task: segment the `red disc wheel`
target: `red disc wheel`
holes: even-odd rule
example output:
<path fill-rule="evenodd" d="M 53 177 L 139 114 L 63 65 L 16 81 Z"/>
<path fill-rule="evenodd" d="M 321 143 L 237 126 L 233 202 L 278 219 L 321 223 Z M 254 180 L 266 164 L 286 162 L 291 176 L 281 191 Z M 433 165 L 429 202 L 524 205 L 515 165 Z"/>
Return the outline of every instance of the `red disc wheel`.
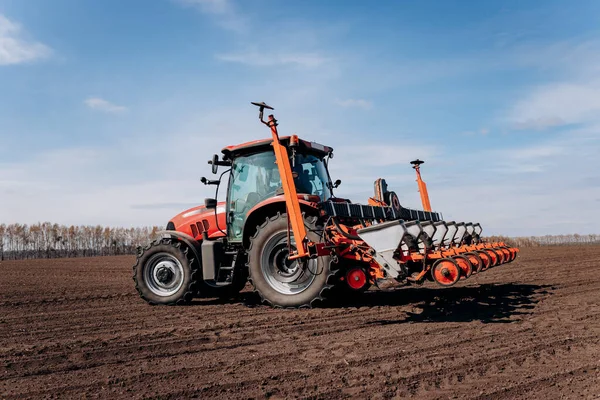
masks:
<path fill-rule="evenodd" d="M 460 278 L 461 274 L 461 270 L 457 263 L 452 259 L 448 258 L 444 258 L 436 261 L 433 265 L 431 269 L 431 275 L 434 281 L 440 285 L 446 287 L 452 286 L 458 282 Z"/>
<path fill-rule="evenodd" d="M 512 255 L 508 248 L 506 247 L 501 247 L 500 250 L 503 253 L 504 257 L 504 263 L 508 263 L 508 262 L 512 261 Z"/>
<path fill-rule="evenodd" d="M 483 262 L 483 266 L 482 270 L 486 270 L 492 266 L 492 263 L 490 255 L 486 252 L 482 250 L 478 250 L 475 252 L 479 255 Z"/>
<path fill-rule="evenodd" d="M 490 267 L 497 266 L 499 262 L 499 258 L 496 252 L 493 250 L 489 248 L 488 248 L 484 250 L 488 255 L 490 258 L 491 262 Z"/>
<path fill-rule="evenodd" d="M 497 266 L 502 264 L 503 262 L 503 256 L 501 252 L 496 248 L 490 248 L 485 250 L 492 253 L 496 255 L 496 262 L 495 260 L 494 266 Z"/>
<path fill-rule="evenodd" d="M 467 278 L 471 276 L 473 272 L 473 266 L 467 257 L 463 255 L 456 255 L 452 257 L 454 260 L 458 265 L 461 271 L 461 277 L 466 279 Z"/>
<path fill-rule="evenodd" d="M 500 248 L 493 248 L 493 250 L 498 256 L 498 265 L 504 264 L 506 261 L 505 255 L 504 254 L 501 250 Z"/>
<path fill-rule="evenodd" d="M 348 285 L 351 289 L 359 291 L 364 289 L 368 283 L 366 275 L 362 268 L 351 268 L 346 274 L 346 281 Z"/>
<path fill-rule="evenodd" d="M 484 266 L 484 263 L 480 256 L 480 255 L 475 252 L 468 252 L 463 254 L 464 256 L 468 258 L 471 263 L 473 267 L 473 273 L 480 273 Z"/>
<path fill-rule="evenodd" d="M 499 258 L 499 261 L 498 266 L 507 262 L 507 259 L 505 254 L 502 249 L 503 248 L 494 248 L 493 250 L 497 253 Z"/>
<path fill-rule="evenodd" d="M 507 246 L 503 248 L 508 255 L 507 260 L 506 262 L 509 263 L 513 261 L 516 257 L 516 252 L 511 248 Z"/>

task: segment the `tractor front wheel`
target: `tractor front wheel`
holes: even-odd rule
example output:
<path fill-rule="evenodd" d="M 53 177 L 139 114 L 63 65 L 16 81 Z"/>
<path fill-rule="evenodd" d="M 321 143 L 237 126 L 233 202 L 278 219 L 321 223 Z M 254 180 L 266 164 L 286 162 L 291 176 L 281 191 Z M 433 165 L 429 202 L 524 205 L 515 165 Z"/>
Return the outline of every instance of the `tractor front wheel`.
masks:
<path fill-rule="evenodd" d="M 185 304 L 191 301 L 196 290 L 198 269 L 199 262 L 193 258 L 188 257 L 188 249 L 179 242 L 168 239 L 161 239 L 153 242 L 140 251 L 133 269 L 133 279 L 139 295 L 150 304 L 166 305 Z"/>
<path fill-rule="evenodd" d="M 264 301 L 274 306 L 295 308 L 312 306 L 318 301 L 323 300 L 324 292 L 332 286 L 328 282 L 330 275 L 330 256 L 323 256 L 312 259 L 296 260 L 289 260 L 290 252 L 296 253 L 296 242 L 292 232 L 288 232 L 287 215 L 279 213 L 272 218 L 268 218 L 257 230 L 251 241 L 248 256 L 249 277 L 255 289 Z M 319 242 L 319 235 L 316 231 L 323 228 L 316 226 L 316 217 L 305 217 L 304 221 L 307 228 L 307 234 L 309 241 Z"/>

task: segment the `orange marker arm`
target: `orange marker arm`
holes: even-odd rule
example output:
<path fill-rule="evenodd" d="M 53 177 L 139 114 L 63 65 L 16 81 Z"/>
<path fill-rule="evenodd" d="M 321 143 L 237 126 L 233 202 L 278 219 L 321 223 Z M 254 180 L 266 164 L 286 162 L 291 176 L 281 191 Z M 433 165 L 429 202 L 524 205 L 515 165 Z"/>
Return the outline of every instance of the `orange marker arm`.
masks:
<path fill-rule="evenodd" d="M 286 203 L 287 211 L 291 225 L 293 234 L 296 241 L 297 254 L 288 258 L 293 259 L 309 256 L 305 244 L 307 236 L 302 214 L 293 177 L 287 150 L 279 141 L 276 121 L 272 115 L 270 115 L 268 124 L 271 129 L 273 140 L 272 144 L 274 151 L 280 175 Z"/>

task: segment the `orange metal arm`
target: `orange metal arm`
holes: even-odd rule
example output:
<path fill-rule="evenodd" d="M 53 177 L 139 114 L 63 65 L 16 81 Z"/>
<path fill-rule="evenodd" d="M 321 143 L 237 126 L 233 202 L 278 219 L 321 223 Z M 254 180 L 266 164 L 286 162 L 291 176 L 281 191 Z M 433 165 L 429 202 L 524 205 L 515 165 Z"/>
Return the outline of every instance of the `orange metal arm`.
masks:
<path fill-rule="evenodd" d="M 431 212 L 431 207 L 428 194 L 426 185 L 424 181 L 422 180 L 420 172 L 420 165 L 424 162 L 420 160 L 416 160 L 411 162 L 416 172 L 417 181 L 423 207 L 424 211 Z"/>
<path fill-rule="evenodd" d="M 273 115 L 268 115 L 268 120 L 265 124 L 270 127 L 273 139 L 273 147 L 281 179 L 287 210 L 288 216 L 296 242 L 297 254 L 289 257 L 289 259 L 294 259 L 309 256 L 306 247 L 307 235 L 294 181 L 291 167 L 286 147 L 280 143 L 277 128 L 277 122 Z"/>

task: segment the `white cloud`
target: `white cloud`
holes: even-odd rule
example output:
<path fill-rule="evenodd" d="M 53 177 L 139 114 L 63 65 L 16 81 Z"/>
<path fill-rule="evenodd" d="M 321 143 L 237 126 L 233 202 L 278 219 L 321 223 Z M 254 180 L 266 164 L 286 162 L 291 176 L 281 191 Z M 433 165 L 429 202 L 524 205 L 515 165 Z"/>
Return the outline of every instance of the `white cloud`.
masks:
<path fill-rule="evenodd" d="M 529 44 L 519 47 L 514 58 L 515 63 L 524 67 L 534 68 L 546 72 L 551 71 L 556 77 L 553 81 L 538 85 L 531 88 L 513 103 L 506 116 L 509 124 L 515 130 L 547 130 L 551 128 L 577 124 L 584 125 L 600 121 L 600 40 L 595 39 L 583 41 L 574 39 L 542 45 Z"/>
<path fill-rule="evenodd" d="M 355 108 L 361 108 L 367 110 L 372 108 L 373 106 L 372 102 L 364 99 L 346 99 L 344 100 L 336 99 L 335 103 L 340 106 L 344 107 Z"/>
<path fill-rule="evenodd" d="M 240 2 L 236 3 L 230 0 L 171 0 L 181 5 L 198 10 L 203 14 L 213 23 L 223 29 L 235 33 L 236 50 L 226 50 L 214 55 L 217 60 L 257 67 L 294 66 L 310 69 L 320 67 L 330 62 L 332 58 L 323 56 L 321 51 L 314 51 L 320 44 L 325 32 L 323 27 L 314 28 L 307 24 L 300 24 L 294 19 L 283 19 L 271 21 L 266 24 L 264 18 L 257 17 L 254 13 L 241 9 L 252 4 Z M 251 38 L 262 38 L 262 44 L 270 49 L 265 51 L 256 47 L 256 41 Z"/>
<path fill-rule="evenodd" d="M 570 124 L 584 123 L 600 119 L 600 83 L 596 82 L 574 83 L 569 82 L 549 84 L 535 88 L 532 92 L 516 103 L 509 115 L 509 120 L 516 129 L 528 129 L 541 130 L 552 127 Z"/>
<path fill-rule="evenodd" d="M 48 57 L 53 52 L 50 48 L 44 44 L 23 38 L 23 32 L 21 26 L 17 23 L 13 22 L 0 13 L 0 65 L 11 65 L 28 63 Z"/>
<path fill-rule="evenodd" d="M 103 112 L 116 114 L 121 113 L 128 111 L 128 108 L 124 106 L 120 106 L 112 103 L 104 99 L 97 97 L 90 97 L 83 102 L 90 108 L 94 110 L 102 111 Z"/>
<path fill-rule="evenodd" d="M 28 154 L 20 161 L 8 163 L 0 159 L 0 196 L 2 203 L 0 210 L 0 222 L 32 223 L 48 220 L 56 223 L 128 226 L 163 225 L 173 216 L 193 204 L 200 205 L 205 197 L 213 197 L 215 187 L 202 185 L 199 180 L 201 175 L 211 176 L 207 160 L 225 145 L 242 143 L 252 138 L 268 137 L 268 129 L 258 123 L 248 125 L 248 120 L 256 121 L 255 109 L 250 106 L 244 106 L 249 118 L 231 118 L 231 115 L 240 115 L 240 110 L 211 110 L 180 121 L 162 119 L 161 127 L 138 134 L 124 130 L 117 140 L 108 140 L 104 146 L 48 149 L 38 154 Z M 182 151 L 193 150 L 194 157 L 182 157 Z"/>
<path fill-rule="evenodd" d="M 462 135 L 469 136 L 474 136 L 478 135 L 485 136 L 490 133 L 490 129 L 488 128 L 481 128 L 481 129 L 473 131 L 465 131 L 461 133 Z"/>
<path fill-rule="evenodd" d="M 223 61 L 238 63 L 253 66 L 260 67 L 288 65 L 294 65 L 307 68 L 316 68 L 326 63 L 329 59 L 320 55 L 317 53 L 270 53 L 253 52 L 249 52 L 220 54 L 216 55 L 216 58 Z"/>
<path fill-rule="evenodd" d="M 599 198 L 600 190 L 597 171 L 600 167 L 600 138 L 597 134 L 600 126 L 591 126 L 565 131 L 557 136 L 546 138 L 535 144 L 524 146 L 517 143 L 501 149 L 484 148 L 465 157 L 458 157 L 460 164 L 446 169 L 430 168 L 425 171 L 424 179 L 427 183 L 433 207 L 443 212 L 446 219 L 481 221 L 487 234 L 534 235 L 573 233 L 597 233 L 600 210 L 595 199 Z M 446 182 L 437 182 L 442 175 L 450 179 Z"/>
<path fill-rule="evenodd" d="M 542 144 L 527 147 L 514 149 L 507 153 L 507 156 L 512 159 L 517 160 L 539 159 L 542 158 L 554 157 L 564 153 L 565 151 L 565 147 L 555 144 Z"/>
<path fill-rule="evenodd" d="M 381 166 L 406 165 L 410 167 L 409 162 L 417 158 L 424 159 L 430 159 L 440 154 L 436 147 L 428 145 L 417 145 L 407 142 L 405 138 L 401 140 L 406 144 L 400 145 L 394 140 L 395 143 L 385 144 L 368 144 L 364 142 L 352 145 L 333 146 L 336 148 L 336 153 L 341 153 L 341 156 L 347 163 L 356 165 L 354 160 L 360 159 L 360 165 L 356 166 L 362 168 L 362 164 L 377 167 Z"/>
<path fill-rule="evenodd" d="M 228 0 L 176 0 L 181 4 L 189 6 L 196 6 L 200 8 L 202 12 L 216 14 L 223 14 L 231 12 L 233 8 L 231 2 Z"/>
<path fill-rule="evenodd" d="M 553 140 L 553 141 L 544 143 L 508 149 L 497 150 L 485 152 L 486 156 L 485 162 L 487 168 L 496 173 L 518 174 L 527 173 L 547 173 L 557 165 L 558 157 L 562 157 L 571 152 L 567 144 L 562 141 Z"/>
<path fill-rule="evenodd" d="M 243 34 L 247 33 L 248 27 L 248 22 L 246 18 L 238 12 L 230 0 L 174 0 L 175 2 L 188 7 L 192 7 L 197 9 L 204 14 L 210 15 L 214 17 L 214 22 L 222 28 L 239 34 Z"/>

